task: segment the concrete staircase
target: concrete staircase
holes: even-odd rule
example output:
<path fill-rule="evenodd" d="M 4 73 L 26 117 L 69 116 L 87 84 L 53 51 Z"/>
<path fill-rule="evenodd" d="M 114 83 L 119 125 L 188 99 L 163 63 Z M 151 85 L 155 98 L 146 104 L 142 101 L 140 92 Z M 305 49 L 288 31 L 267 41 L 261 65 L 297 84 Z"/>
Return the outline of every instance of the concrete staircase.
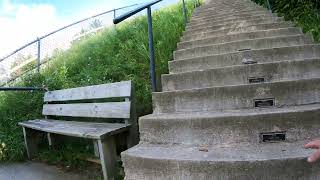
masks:
<path fill-rule="evenodd" d="M 163 92 L 153 93 L 154 113 L 139 119 L 141 140 L 140 144 L 123 153 L 122 156 L 127 180 L 166 179 L 170 180 L 231 179 L 243 180 L 260 179 L 320 179 L 320 164 L 310 164 L 306 162 L 306 157 L 311 154 L 313 150 L 306 150 L 302 147 L 309 140 L 320 136 L 320 46 L 314 43 L 312 38 L 303 34 L 301 29 L 248 0 L 208 0 L 204 5 L 195 11 L 174 54 L 174 60 L 169 63 L 170 74 L 162 76 Z"/>

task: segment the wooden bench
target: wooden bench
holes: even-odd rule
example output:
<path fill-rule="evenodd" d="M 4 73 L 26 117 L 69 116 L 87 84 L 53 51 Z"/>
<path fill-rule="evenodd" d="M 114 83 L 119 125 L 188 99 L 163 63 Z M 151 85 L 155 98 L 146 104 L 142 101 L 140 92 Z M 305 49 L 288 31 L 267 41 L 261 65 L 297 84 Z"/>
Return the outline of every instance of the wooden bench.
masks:
<path fill-rule="evenodd" d="M 37 152 L 37 147 L 40 140 L 36 137 L 38 133 L 46 134 L 48 139 L 49 145 L 53 145 L 55 135 L 60 135 L 92 139 L 95 149 L 95 154 L 100 158 L 104 179 L 113 179 L 116 172 L 116 155 L 115 135 L 125 132 L 127 148 L 131 147 L 138 143 L 138 131 L 136 114 L 133 99 L 133 90 L 131 81 L 107 84 L 53 91 L 45 92 L 44 99 L 43 114 L 46 118 L 42 119 L 31 120 L 19 123 L 23 128 L 25 144 L 28 156 L 31 160 Z M 85 118 L 107 119 L 117 119 L 123 121 L 118 123 L 94 122 L 56 120 L 53 117 Z"/>

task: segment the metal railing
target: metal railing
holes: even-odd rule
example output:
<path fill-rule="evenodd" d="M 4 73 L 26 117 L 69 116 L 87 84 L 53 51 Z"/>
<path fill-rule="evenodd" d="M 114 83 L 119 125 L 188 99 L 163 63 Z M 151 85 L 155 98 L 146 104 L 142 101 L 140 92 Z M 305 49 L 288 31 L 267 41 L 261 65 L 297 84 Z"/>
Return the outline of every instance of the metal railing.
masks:
<path fill-rule="evenodd" d="M 113 20 L 113 24 L 117 24 L 136 14 L 145 9 L 147 9 L 148 30 L 149 44 L 150 64 L 150 75 L 151 79 L 152 91 L 155 92 L 159 89 L 157 89 L 156 72 L 156 68 L 154 50 L 153 30 L 152 23 L 152 13 L 151 6 L 152 6 L 162 1 L 163 0 L 156 0 L 149 3 L 143 5 L 118 17 Z M 182 0 L 183 12 L 185 23 L 186 25 L 188 20 L 187 14 L 187 10 L 186 7 L 185 0 Z M 199 1 L 197 0 L 194 2 L 199 3 Z"/>
<path fill-rule="evenodd" d="M 140 5 L 136 3 L 131 5 L 118 8 L 103 12 L 95 15 L 75 22 L 51 32 L 32 41 L 15 50 L 4 57 L 0 58 L 0 74 L 5 77 L 0 79 L 0 85 L 4 86 L 5 85 L 23 76 L 32 72 L 40 72 L 40 67 L 44 64 L 46 64 L 48 59 L 54 54 L 56 50 L 65 50 L 69 48 L 74 41 L 79 39 L 89 34 L 90 33 L 94 33 L 102 29 L 101 27 L 96 27 L 98 28 L 87 30 L 83 27 L 89 28 L 92 22 L 91 20 L 99 20 L 101 26 L 112 25 L 111 20 L 114 19 L 119 11 L 126 10 L 135 6 Z M 32 68 L 20 73 L 22 66 L 29 63 L 33 62 L 35 64 Z M 22 65 L 15 67 L 14 66 L 18 60 Z M 56 41 L 50 44 L 49 41 Z M 66 31 L 71 31 L 68 35 Z M 67 35 L 62 35 L 63 32 Z M 18 72 L 17 75 L 15 75 L 16 71 Z M 106 17 L 110 14 L 110 17 Z M 110 21 L 106 21 L 107 18 Z M 44 42 L 46 40 L 49 42 Z M 21 63 L 20 61 L 25 61 Z"/>

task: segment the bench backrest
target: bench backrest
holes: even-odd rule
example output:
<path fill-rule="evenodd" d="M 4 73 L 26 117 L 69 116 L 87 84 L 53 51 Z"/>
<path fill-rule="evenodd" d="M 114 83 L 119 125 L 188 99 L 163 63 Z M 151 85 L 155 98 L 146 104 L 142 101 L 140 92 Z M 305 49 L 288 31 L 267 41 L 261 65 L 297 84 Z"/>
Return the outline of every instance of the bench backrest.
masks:
<path fill-rule="evenodd" d="M 44 98 L 45 103 L 43 107 L 43 115 L 48 116 L 55 116 L 78 117 L 103 118 L 117 118 L 130 119 L 131 108 L 132 92 L 132 83 L 133 82 L 129 81 L 115 83 L 105 84 L 90 86 L 75 88 L 52 91 L 46 92 Z M 101 102 L 97 103 L 93 102 L 78 103 L 74 103 L 75 101 L 98 100 L 111 99 L 109 98 L 123 99 L 119 102 Z"/>

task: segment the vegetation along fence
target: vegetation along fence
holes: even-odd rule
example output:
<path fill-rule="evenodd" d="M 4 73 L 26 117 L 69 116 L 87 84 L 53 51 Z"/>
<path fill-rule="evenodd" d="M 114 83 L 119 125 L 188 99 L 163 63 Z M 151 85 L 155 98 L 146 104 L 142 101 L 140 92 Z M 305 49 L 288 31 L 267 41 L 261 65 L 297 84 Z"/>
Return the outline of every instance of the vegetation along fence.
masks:
<path fill-rule="evenodd" d="M 39 37 L 23 46 L 15 50 L 11 53 L 4 57 L 0 58 L 0 86 L 8 85 L 22 77 L 31 73 L 40 72 L 41 68 L 49 65 L 50 59 L 55 53 L 66 50 L 75 42 L 80 40 L 85 37 L 96 33 L 100 31 L 104 28 L 112 25 L 112 19 L 116 18 L 117 15 L 134 8 L 142 3 L 138 3 L 127 6 L 111 10 L 104 12 L 98 14 L 78 21 L 58 29 L 54 31 L 43 36 Z"/>
<path fill-rule="evenodd" d="M 43 36 L 37 38 L 33 41 L 21 47 L 4 57 L 0 59 L 0 86 L 8 86 L 20 78 L 33 73 L 39 73 L 41 70 L 50 65 L 50 60 L 55 54 L 68 49 L 74 43 L 86 37 L 96 33 L 107 27 L 114 26 L 111 20 L 114 19 L 114 25 L 130 17 L 139 15 L 142 10 L 147 9 L 149 34 L 150 65 L 151 71 L 151 79 L 153 91 L 157 91 L 155 70 L 153 40 L 152 26 L 151 5 L 153 9 L 157 9 L 166 5 L 177 3 L 180 0 L 164 0 L 166 1 L 158 0 L 150 3 L 139 3 L 111 10 L 89 17 L 65 26 Z M 182 0 L 183 10 L 186 24 L 187 22 L 187 12 L 185 4 L 185 0 Z M 194 6 L 199 6 L 200 2 L 199 0 L 194 0 Z"/>
<path fill-rule="evenodd" d="M 156 77 L 156 73 L 154 49 L 153 35 L 152 24 L 152 17 L 151 10 L 152 6 L 153 6 L 163 1 L 164 0 L 156 0 L 149 3 L 143 5 L 118 17 L 113 20 L 114 24 L 117 24 L 123 21 L 140 12 L 145 9 L 147 9 L 148 30 L 149 44 L 149 50 L 150 56 L 149 54 L 150 60 L 150 74 L 152 87 L 152 91 L 155 92 L 158 90 L 157 85 Z M 185 20 L 185 24 L 186 24 L 188 20 L 186 7 L 185 0 L 182 0 L 184 18 Z M 196 0 L 195 2 L 195 6 L 199 6 L 200 2 Z"/>

